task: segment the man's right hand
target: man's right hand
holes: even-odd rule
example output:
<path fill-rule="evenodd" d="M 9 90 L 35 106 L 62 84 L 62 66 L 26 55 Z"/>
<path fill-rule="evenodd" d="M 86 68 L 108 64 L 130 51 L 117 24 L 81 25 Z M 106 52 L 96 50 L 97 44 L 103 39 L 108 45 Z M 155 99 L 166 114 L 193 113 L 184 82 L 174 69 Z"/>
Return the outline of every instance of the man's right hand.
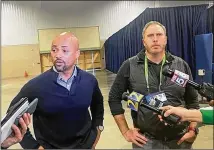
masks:
<path fill-rule="evenodd" d="M 140 129 L 136 128 L 132 128 L 134 129 L 130 129 L 123 134 L 124 138 L 129 142 L 131 142 L 139 146 L 139 147 L 143 147 L 144 143 L 145 145 L 148 140 L 149 139 L 147 139 L 141 134 L 139 132 Z"/>

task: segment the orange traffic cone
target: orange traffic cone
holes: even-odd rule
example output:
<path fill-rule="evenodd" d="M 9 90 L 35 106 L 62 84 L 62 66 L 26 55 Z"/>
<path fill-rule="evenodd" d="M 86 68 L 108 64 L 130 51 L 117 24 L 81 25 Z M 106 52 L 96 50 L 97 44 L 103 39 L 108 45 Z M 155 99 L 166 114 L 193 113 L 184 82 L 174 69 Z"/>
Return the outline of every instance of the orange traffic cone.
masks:
<path fill-rule="evenodd" d="M 24 77 L 28 77 L 28 74 L 25 70 Z"/>

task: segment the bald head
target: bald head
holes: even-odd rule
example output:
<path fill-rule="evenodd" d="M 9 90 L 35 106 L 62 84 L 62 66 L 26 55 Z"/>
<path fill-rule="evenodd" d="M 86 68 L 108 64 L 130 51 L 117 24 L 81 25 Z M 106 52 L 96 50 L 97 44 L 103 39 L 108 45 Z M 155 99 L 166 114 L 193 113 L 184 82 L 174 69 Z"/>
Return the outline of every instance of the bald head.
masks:
<path fill-rule="evenodd" d="M 75 48 L 73 49 L 79 50 L 79 42 L 75 35 L 70 32 L 64 32 L 60 34 L 61 35 L 56 36 L 54 40 L 52 42 L 52 46 L 55 45 L 64 45 L 62 44 L 66 45 L 70 44 Z"/>
<path fill-rule="evenodd" d="M 68 32 L 63 32 L 65 33 L 62 33 L 56 37 L 55 38 L 52 42 L 51 52 L 51 56 L 55 67 L 58 72 L 61 72 L 66 71 L 73 68 L 74 65 L 76 60 L 79 56 L 80 52 L 79 51 L 79 44 L 78 40 L 72 33 Z"/>

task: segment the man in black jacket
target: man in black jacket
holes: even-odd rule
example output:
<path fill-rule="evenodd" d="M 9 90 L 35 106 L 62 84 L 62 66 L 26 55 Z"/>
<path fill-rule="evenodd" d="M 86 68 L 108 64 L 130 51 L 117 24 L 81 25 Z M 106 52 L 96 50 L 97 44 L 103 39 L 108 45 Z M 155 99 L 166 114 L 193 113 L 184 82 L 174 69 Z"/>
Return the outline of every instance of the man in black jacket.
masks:
<path fill-rule="evenodd" d="M 122 108 L 121 95 L 128 90 L 130 92 L 134 91 L 145 95 L 161 91 L 165 93 L 167 99 L 164 103 L 164 105 L 181 106 L 191 109 L 198 109 L 199 107 L 197 91 L 190 87 L 183 88 L 170 81 L 170 79 L 162 75 L 162 69 L 166 66 L 188 74 L 192 80 L 192 77 L 190 69 L 187 63 L 180 58 L 171 54 L 165 50 L 167 42 L 166 31 L 165 27 L 157 21 L 151 21 L 144 27 L 142 35 L 143 39 L 142 41 L 146 49 L 140 52 L 135 56 L 125 61 L 120 68 L 118 72 L 109 94 L 109 105 L 113 116 L 122 134 L 127 141 L 133 143 L 133 148 L 142 147 L 146 149 L 176 148 L 180 149 L 184 148 L 189 149 L 194 141 L 198 132 L 197 124 L 194 122 L 173 126 L 166 126 L 159 120 L 158 116 L 151 111 L 145 108 L 140 108 L 141 111 L 136 112 L 131 110 L 131 114 L 133 121 L 134 128 L 129 128 L 124 115 L 124 109 Z"/>

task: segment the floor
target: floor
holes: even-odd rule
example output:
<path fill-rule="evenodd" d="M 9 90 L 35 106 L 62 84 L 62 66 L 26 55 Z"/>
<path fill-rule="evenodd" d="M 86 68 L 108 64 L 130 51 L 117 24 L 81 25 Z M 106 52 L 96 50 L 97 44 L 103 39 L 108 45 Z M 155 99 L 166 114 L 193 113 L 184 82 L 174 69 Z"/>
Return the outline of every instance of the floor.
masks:
<path fill-rule="evenodd" d="M 105 114 L 104 119 L 105 130 L 102 132 L 100 140 L 96 148 L 99 149 L 128 149 L 132 148 L 130 143 L 129 143 L 124 139 L 119 130 L 110 112 L 107 100 L 108 100 L 108 93 L 111 86 L 114 80 L 115 76 L 116 75 L 108 71 L 96 71 L 95 74 L 98 80 L 99 84 L 100 87 L 104 97 L 104 102 Z M 2 80 L 1 89 L 1 105 L 1 112 L 2 116 L 4 116 L 10 102 L 13 98 L 19 91 L 22 86 L 29 80 L 34 77 L 30 77 L 24 78 L 25 77 L 21 78 L 17 78 L 9 79 Z M 209 125 L 204 125 L 200 127 L 200 132 L 193 146 L 194 149 L 213 149 L 213 126 Z M 126 111 L 125 114 L 128 123 L 130 127 L 132 126 L 131 122 L 130 111 L 129 109 L 125 108 L 125 104 L 124 102 L 124 107 Z M 9 148 L 11 149 L 19 149 L 21 148 L 19 144 L 17 144 L 11 147 Z M 30 126 L 32 132 L 33 134 L 32 126 Z"/>

